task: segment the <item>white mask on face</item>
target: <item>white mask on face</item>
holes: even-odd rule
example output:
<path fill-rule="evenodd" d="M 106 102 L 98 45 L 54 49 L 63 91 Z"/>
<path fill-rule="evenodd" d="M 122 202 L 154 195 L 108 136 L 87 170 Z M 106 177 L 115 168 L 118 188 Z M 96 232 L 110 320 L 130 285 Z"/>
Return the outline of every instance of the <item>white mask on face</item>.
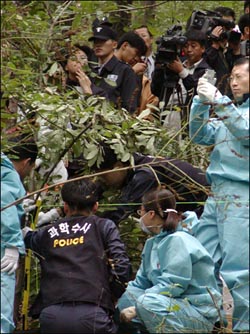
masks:
<path fill-rule="evenodd" d="M 153 226 L 146 226 L 143 220 L 143 218 L 150 212 L 146 212 L 141 218 L 140 216 L 139 223 L 140 227 L 143 232 L 147 234 L 152 234 L 152 232 L 147 228 L 150 227 L 155 227 Z"/>
<path fill-rule="evenodd" d="M 139 220 L 140 227 L 143 232 L 147 234 L 151 234 L 150 230 L 148 230 L 148 229 L 145 225 L 143 221 L 143 217 L 142 216 Z"/>
<path fill-rule="evenodd" d="M 153 232 L 151 232 L 148 228 L 156 227 L 155 225 L 147 226 L 145 224 L 143 220 L 143 219 L 149 212 L 150 211 L 146 212 L 141 218 L 140 216 L 139 223 L 141 230 L 147 234 L 153 234 Z M 163 211 L 164 213 L 173 212 L 177 213 L 178 212 L 174 209 L 167 209 Z"/>

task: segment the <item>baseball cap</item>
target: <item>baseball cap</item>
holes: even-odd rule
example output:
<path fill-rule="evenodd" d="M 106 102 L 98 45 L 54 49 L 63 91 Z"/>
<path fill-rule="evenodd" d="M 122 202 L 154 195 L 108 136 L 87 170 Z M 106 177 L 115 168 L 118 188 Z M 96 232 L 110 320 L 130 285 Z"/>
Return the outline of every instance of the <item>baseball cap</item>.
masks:
<path fill-rule="evenodd" d="M 116 32 L 109 27 L 107 26 L 98 26 L 93 29 L 93 36 L 88 39 L 90 41 L 92 41 L 96 39 L 105 40 L 110 40 L 108 39 L 117 40 L 117 36 Z"/>

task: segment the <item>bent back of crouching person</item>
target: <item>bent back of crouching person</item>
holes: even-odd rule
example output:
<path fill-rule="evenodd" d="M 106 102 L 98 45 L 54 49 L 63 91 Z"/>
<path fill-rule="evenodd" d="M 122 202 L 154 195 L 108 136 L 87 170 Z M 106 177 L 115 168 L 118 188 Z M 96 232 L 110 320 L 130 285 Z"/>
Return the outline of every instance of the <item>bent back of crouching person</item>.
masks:
<path fill-rule="evenodd" d="M 61 191 L 66 217 L 38 231 L 29 231 L 25 237 L 25 245 L 34 251 L 40 259 L 41 269 L 41 280 L 40 293 L 33 309 L 33 316 L 39 316 L 41 333 L 116 333 L 116 327 L 113 320 L 114 304 L 114 299 L 119 297 L 124 290 L 124 285 L 128 279 L 130 264 L 116 226 L 111 220 L 99 218 L 95 214 L 98 207 L 95 185 L 91 181 L 81 180 L 65 183 Z"/>

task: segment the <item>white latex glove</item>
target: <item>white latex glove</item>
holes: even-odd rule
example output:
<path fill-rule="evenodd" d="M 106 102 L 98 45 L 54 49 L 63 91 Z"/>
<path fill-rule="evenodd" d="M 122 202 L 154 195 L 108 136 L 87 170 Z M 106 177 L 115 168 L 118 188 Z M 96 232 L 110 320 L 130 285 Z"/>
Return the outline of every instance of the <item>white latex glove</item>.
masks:
<path fill-rule="evenodd" d="M 126 308 L 122 310 L 120 314 L 120 318 L 121 322 L 129 322 L 134 318 L 136 317 L 136 310 L 134 306 L 132 306 L 127 308 Z"/>
<path fill-rule="evenodd" d="M 23 207 L 26 213 L 28 213 L 34 210 L 36 207 L 35 201 L 33 199 L 27 198 L 28 199 L 24 199 L 23 202 Z"/>
<path fill-rule="evenodd" d="M 29 227 L 27 226 L 23 228 L 22 231 L 23 238 L 25 238 L 26 234 L 30 231 L 31 231 L 33 230 Z"/>
<path fill-rule="evenodd" d="M 13 247 L 14 248 L 6 248 L 5 250 L 5 254 L 1 260 L 1 272 L 7 272 L 10 276 L 10 274 L 14 273 L 18 266 L 19 254 L 18 249 Z"/>
<path fill-rule="evenodd" d="M 201 101 L 204 101 L 213 102 L 217 99 L 221 97 L 222 95 L 218 89 L 216 87 L 209 83 L 207 79 L 202 77 L 198 80 L 197 92 Z"/>
<path fill-rule="evenodd" d="M 40 212 L 38 215 L 38 221 L 36 226 L 39 227 L 43 226 L 43 225 L 52 221 L 55 220 L 60 217 L 60 216 L 56 208 L 54 208 L 49 211 L 45 213 L 44 212 Z"/>

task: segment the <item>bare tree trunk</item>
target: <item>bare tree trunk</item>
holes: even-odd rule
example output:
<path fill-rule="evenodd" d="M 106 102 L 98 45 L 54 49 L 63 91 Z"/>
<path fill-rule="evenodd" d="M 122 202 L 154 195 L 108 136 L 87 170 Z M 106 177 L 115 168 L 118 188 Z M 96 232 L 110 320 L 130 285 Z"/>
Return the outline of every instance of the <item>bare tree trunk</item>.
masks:
<path fill-rule="evenodd" d="M 133 0 L 116 0 L 116 1 L 118 8 L 118 9 L 122 10 L 118 13 L 118 17 L 117 18 L 117 14 L 113 14 L 114 19 L 112 21 L 114 22 L 113 26 L 114 30 L 118 33 L 118 37 L 122 37 L 120 36 L 123 35 L 125 31 L 124 28 L 126 27 L 130 27 L 131 25 L 131 12 L 123 9 L 126 8 L 126 6 L 131 6 L 133 2 Z"/>
<path fill-rule="evenodd" d="M 155 0 L 148 0 L 146 1 L 141 1 L 142 3 L 146 8 L 145 7 L 145 12 L 143 20 L 143 25 L 148 25 L 148 22 L 154 20 L 155 18 L 155 9 L 154 4 L 155 6 L 156 2 Z M 147 9 L 147 6 L 151 6 L 153 7 L 148 7 Z"/>

